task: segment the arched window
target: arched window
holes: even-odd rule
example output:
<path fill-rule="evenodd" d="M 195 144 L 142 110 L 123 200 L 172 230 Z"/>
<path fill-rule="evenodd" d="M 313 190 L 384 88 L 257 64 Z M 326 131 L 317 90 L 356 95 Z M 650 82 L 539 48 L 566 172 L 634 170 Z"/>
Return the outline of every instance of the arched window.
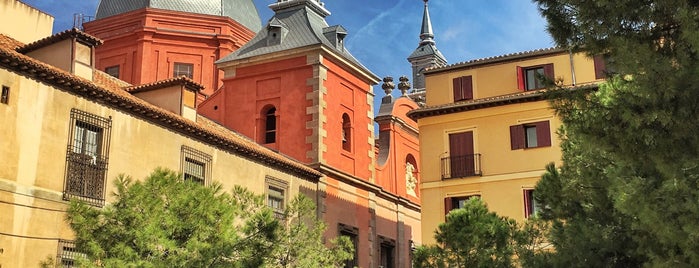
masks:
<path fill-rule="evenodd" d="M 272 106 L 263 112 L 263 116 L 264 120 L 263 124 L 264 128 L 263 138 L 264 144 L 275 143 L 276 141 L 277 124 L 276 119 L 276 108 Z"/>
<path fill-rule="evenodd" d="M 345 113 L 342 117 L 342 148 L 346 151 L 351 151 L 352 134 L 352 130 L 351 121 L 349 115 Z"/>

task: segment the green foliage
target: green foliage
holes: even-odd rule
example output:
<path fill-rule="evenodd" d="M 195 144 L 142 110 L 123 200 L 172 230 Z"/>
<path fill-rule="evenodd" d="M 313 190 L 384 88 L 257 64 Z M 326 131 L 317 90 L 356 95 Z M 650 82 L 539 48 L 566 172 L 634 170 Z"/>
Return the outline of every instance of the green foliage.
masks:
<path fill-rule="evenodd" d="M 493 212 L 489 212 L 485 204 L 478 198 L 473 198 L 466 203 L 464 208 L 454 210 L 449 213 L 445 223 L 440 224 L 435 234 L 435 238 L 438 244 L 434 246 L 423 246 L 418 248 L 414 254 L 413 262 L 415 267 L 514 267 L 513 257 L 515 252 L 514 239 L 517 234 L 517 225 L 515 221 L 499 216 Z"/>
<path fill-rule="evenodd" d="M 324 226 L 313 215 L 313 203 L 299 196 L 289 207 L 290 223 L 286 224 L 275 219 L 273 212 L 263 204 L 263 196 L 256 195 L 241 187 L 235 187 L 231 194 L 223 192 L 220 185 L 216 184 L 206 187 L 196 183 L 183 180 L 180 175 L 170 170 L 157 169 L 143 181 L 133 181 L 130 177 L 120 176 L 116 182 L 116 201 L 100 209 L 75 201 L 71 202 L 67 218 L 76 235 L 77 250 L 86 254 L 87 260 L 79 260 L 80 267 L 282 267 L 296 263 L 309 264 L 304 267 L 319 267 L 327 263 L 340 262 L 347 256 L 345 244 L 332 249 L 324 249 L 321 237 Z M 307 253 L 311 251 L 320 252 L 321 259 Z M 282 252 L 290 252 L 281 264 Z M 294 244 L 296 240 L 304 242 Z"/>
<path fill-rule="evenodd" d="M 310 268 L 323 267 L 338 267 L 345 261 L 354 258 L 354 250 L 352 242 L 346 237 L 341 236 L 332 241 L 330 249 L 322 243 L 322 237 L 326 227 L 325 223 L 316 219 L 314 215 L 316 208 L 315 204 L 308 198 L 302 195 L 299 195 L 291 201 L 285 212 L 285 216 L 286 220 L 284 226 L 280 230 L 278 243 L 274 254 L 272 267 L 306 267 Z"/>
<path fill-rule="evenodd" d="M 563 265 L 583 259 L 594 266 L 622 266 L 621 261 L 633 266 L 666 267 L 699 267 L 699 229 L 696 224 L 699 220 L 699 137 L 696 133 L 699 128 L 699 48 L 699 2 L 684 0 L 611 1 L 563 0 L 536 0 L 549 24 L 549 30 L 558 44 L 593 54 L 606 53 L 613 66 L 624 78 L 615 77 L 590 94 L 562 92 L 553 103 L 565 125 L 564 163 L 559 173 L 550 171 L 537 188 L 537 193 L 546 205 L 551 206 L 546 215 L 552 222 L 552 238 L 558 257 L 565 260 Z M 592 239 L 588 244 L 578 241 Z"/>

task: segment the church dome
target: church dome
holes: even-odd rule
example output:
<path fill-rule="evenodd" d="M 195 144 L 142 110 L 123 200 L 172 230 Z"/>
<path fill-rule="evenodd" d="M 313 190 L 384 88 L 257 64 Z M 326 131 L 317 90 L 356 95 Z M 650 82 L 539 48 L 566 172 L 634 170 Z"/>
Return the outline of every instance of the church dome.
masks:
<path fill-rule="evenodd" d="M 221 16 L 226 16 L 240 23 L 252 31 L 257 33 L 261 28 L 261 20 L 258 12 L 252 0 L 101 0 L 96 12 L 95 19 L 99 19 L 128 12 L 147 7 L 168 10 L 201 14 Z"/>

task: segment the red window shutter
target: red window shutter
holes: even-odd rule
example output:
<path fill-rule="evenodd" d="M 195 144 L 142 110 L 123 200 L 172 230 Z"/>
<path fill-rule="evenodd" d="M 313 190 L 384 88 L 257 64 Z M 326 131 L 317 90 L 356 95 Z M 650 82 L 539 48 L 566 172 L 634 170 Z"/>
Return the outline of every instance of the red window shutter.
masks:
<path fill-rule="evenodd" d="M 462 82 L 461 77 L 458 77 L 453 79 L 453 89 L 454 101 L 456 102 L 462 100 L 463 100 L 463 96 L 461 88 L 462 88 Z"/>
<path fill-rule="evenodd" d="M 525 88 L 524 69 L 522 67 L 518 66 L 516 67 L 517 77 L 518 88 L 520 91 L 524 91 L 525 89 Z"/>
<path fill-rule="evenodd" d="M 544 72 L 544 76 L 549 79 L 553 80 L 555 79 L 554 72 L 554 68 L 553 64 L 546 64 L 543 66 Z"/>
<path fill-rule="evenodd" d="M 525 147 L 525 141 L 524 126 L 522 125 L 515 125 L 510 127 L 511 150 L 521 149 Z"/>
<path fill-rule="evenodd" d="M 529 218 L 532 213 L 532 209 L 530 197 L 531 196 L 529 192 L 532 190 L 523 190 L 524 204 L 524 206 L 525 218 Z"/>
<path fill-rule="evenodd" d="M 537 147 L 544 147 L 551 146 L 551 133 L 550 128 L 549 121 L 541 121 L 543 122 L 539 122 L 535 123 L 537 135 Z"/>
<path fill-rule="evenodd" d="M 463 99 L 468 100 L 474 99 L 473 98 L 473 93 L 472 76 L 463 76 L 462 79 L 461 83 L 462 89 Z"/>
<path fill-rule="evenodd" d="M 594 63 L 595 75 L 595 79 L 602 79 L 606 78 L 606 69 L 604 57 L 603 55 L 595 55 L 593 58 Z"/>
<path fill-rule="evenodd" d="M 452 210 L 452 197 L 446 197 L 444 200 L 445 216 Z"/>

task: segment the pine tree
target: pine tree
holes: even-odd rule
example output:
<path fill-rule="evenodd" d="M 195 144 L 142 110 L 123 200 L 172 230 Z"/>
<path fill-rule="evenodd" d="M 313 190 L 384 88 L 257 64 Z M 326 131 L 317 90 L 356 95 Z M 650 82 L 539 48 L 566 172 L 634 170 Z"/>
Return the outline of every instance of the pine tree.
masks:
<path fill-rule="evenodd" d="M 81 267 L 291 267 L 286 264 L 302 263 L 307 267 L 323 267 L 328 264 L 340 263 L 351 256 L 351 245 L 341 242 L 332 249 L 325 248 L 321 237 L 325 225 L 314 216 L 314 204 L 303 197 L 297 197 L 288 208 L 289 223 L 276 219 L 271 209 L 263 205 L 263 196 L 256 195 L 241 187 L 236 186 L 231 193 L 224 192 L 219 184 L 204 186 L 194 182 L 183 180 L 179 174 L 165 169 L 157 169 L 143 181 L 135 181 L 126 176 L 119 176 L 116 182 L 116 200 L 102 209 L 95 208 L 78 201 L 72 201 L 66 217 L 75 233 L 77 251 L 84 253 L 85 258 L 79 261 Z M 282 260 L 281 252 L 294 251 Z M 314 250 L 317 255 L 307 253 Z"/>
<path fill-rule="evenodd" d="M 564 165 L 557 179 L 543 179 L 540 188 L 548 187 L 547 193 L 540 196 L 551 208 L 550 215 L 561 219 L 552 236 L 560 238 L 557 252 L 575 258 L 575 252 L 564 251 L 567 246 L 574 251 L 576 239 L 587 239 L 605 234 L 605 230 L 614 231 L 607 244 L 621 238 L 624 244 L 608 244 L 605 249 L 614 249 L 634 264 L 662 267 L 699 267 L 699 229 L 696 224 L 699 220 L 699 137 L 696 133 L 699 129 L 699 26 L 699 2 L 686 0 L 603 1 L 571 0 L 535 0 L 549 23 L 548 29 L 559 45 L 590 54 L 604 54 L 608 59 L 609 69 L 619 74 L 596 91 L 586 94 L 564 92 L 555 98 L 554 105 L 565 126 L 569 148 L 564 153 Z M 601 253 L 589 257 L 606 266 L 614 265 L 613 258 Z M 582 191 L 582 196 L 567 192 L 554 193 L 557 186 L 562 191 Z M 581 220 L 578 225 L 564 219 L 566 217 Z M 582 224 L 588 219 L 591 226 L 598 225 L 597 230 Z M 601 215 L 585 211 L 590 206 Z M 568 205 L 555 206 L 561 200 Z M 582 198 L 578 205 L 575 198 Z"/>

